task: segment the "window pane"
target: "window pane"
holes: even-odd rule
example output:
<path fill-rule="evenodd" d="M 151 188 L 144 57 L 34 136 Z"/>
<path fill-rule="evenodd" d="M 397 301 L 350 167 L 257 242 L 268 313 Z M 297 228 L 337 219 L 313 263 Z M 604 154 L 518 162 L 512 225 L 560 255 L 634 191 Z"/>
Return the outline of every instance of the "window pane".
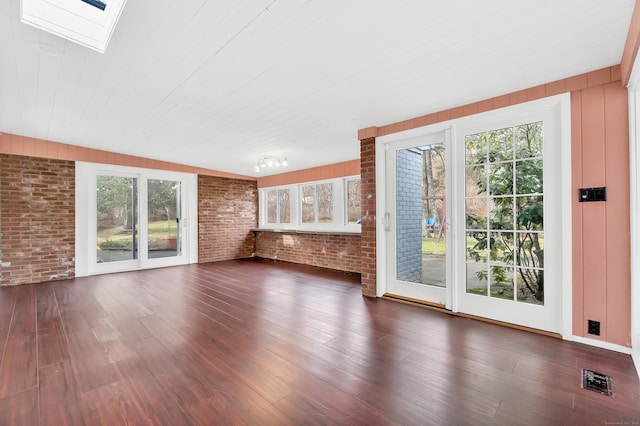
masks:
<path fill-rule="evenodd" d="M 467 293 L 483 295 L 487 295 L 488 262 L 487 261 L 488 253 L 487 246 L 488 242 L 487 237 L 487 232 L 467 232 L 466 245 L 466 289 Z"/>
<path fill-rule="evenodd" d="M 466 153 L 466 165 L 479 164 L 484 163 L 486 159 L 486 152 L 487 148 L 486 139 L 486 133 L 478 133 L 480 134 L 468 135 L 465 137 Z"/>
<path fill-rule="evenodd" d="M 518 301 L 528 303 L 540 305 L 544 305 L 544 272 L 541 268 L 536 270 L 532 269 L 517 268 L 516 275 L 516 281 L 518 289 Z"/>
<path fill-rule="evenodd" d="M 541 268 L 544 266 L 544 233 L 538 232 L 519 232 L 516 234 L 518 251 L 516 262 L 518 266 Z"/>
<path fill-rule="evenodd" d="M 543 196 L 538 196 L 516 197 L 517 209 L 516 222 L 518 230 L 530 230 L 543 231 L 543 215 L 544 211 L 543 200 Z"/>
<path fill-rule="evenodd" d="M 516 144 L 516 158 L 520 159 L 521 158 L 542 157 L 543 153 L 543 122 L 537 122 L 535 123 L 525 124 L 516 127 L 516 136 L 517 140 Z"/>
<path fill-rule="evenodd" d="M 488 161 L 491 162 L 507 160 L 511 160 L 513 153 L 513 132 L 512 128 L 505 128 L 488 132 Z"/>
<path fill-rule="evenodd" d="M 96 176 L 97 216 L 97 263 L 137 259 L 137 179 L 117 176 Z"/>
<path fill-rule="evenodd" d="M 302 223 L 316 223 L 315 212 L 316 195 L 315 194 L 315 185 L 306 185 L 301 188 L 301 194 L 302 192 L 301 201 L 301 219 Z"/>
<path fill-rule="evenodd" d="M 499 198 L 491 198 L 490 201 L 489 224 L 489 228 L 493 230 L 510 230 L 514 227 L 513 223 L 514 219 L 513 212 L 514 204 L 513 197 L 501 197 Z"/>
<path fill-rule="evenodd" d="M 490 268 L 490 296 L 510 300 L 514 300 L 513 291 L 513 272 L 514 268 L 510 267 L 505 267 L 492 265 Z"/>
<path fill-rule="evenodd" d="M 179 214 L 178 210 L 180 193 L 180 182 L 176 181 L 148 179 L 147 183 L 148 191 L 148 221 L 147 225 L 148 237 L 148 258 L 156 258 L 176 256 L 180 255 L 182 246 L 181 242 Z"/>
<path fill-rule="evenodd" d="M 272 224 L 277 223 L 277 190 L 268 190 L 266 194 L 267 200 L 267 218 L 266 222 Z"/>
<path fill-rule="evenodd" d="M 522 161 L 518 161 L 516 164 L 516 188 L 517 194 L 535 194 L 543 192 L 543 162 L 541 158 Z"/>
<path fill-rule="evenodd" d="M 490 232 L 491 261 L 498 263 L 513 264 L 514 250 L 514 234 L 511 232 Z"/>
<path fill-rule="evenodd" d="M 333 183 L 326 183 L 324 184 L 318 184 L 317 187 L 318 218 L 318 223 L 333 223 Z"/>
<path fill-rule="evenodd" d="M 487 182 L 486 169 L 485 165 L 466 166 L 466 172 L 465 181 L 466 187 L 465 192 L 467 197 L 471 197 L 482 196 L 486 195 Z"/>
<path fill-rule="evenodd" d="M 280 215 L 279 219 L 279 223 L 290 223 L 290 204 L 289 189 L 278 189 L 279 199 Z"/>
<path fill-rule="evenodd" d="M 347 181 L 347 224 L 353 224 L 358 223 L 361 216 L 360 195 L 360 179 L 355 180 L 351 180 Z"/>
<path fill-rule="evenodd" d="M 500 163 L 498 164 L 491 164 L 489 168 L 489 187 L 491 195 L 509 195 L 513 194 L 513 163 Z"/>

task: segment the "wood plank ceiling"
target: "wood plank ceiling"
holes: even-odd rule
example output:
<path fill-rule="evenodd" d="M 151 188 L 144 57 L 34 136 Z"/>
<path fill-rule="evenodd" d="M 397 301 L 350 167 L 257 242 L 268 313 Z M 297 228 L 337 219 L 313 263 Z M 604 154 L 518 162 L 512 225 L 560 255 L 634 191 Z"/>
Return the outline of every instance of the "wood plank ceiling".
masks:
<path fill-rule="evenodd" d="M 634 0 L 552 0 L 461 0 L 445 2 L 432 0 L 382 1 L 252 0 L 229 2 L 198 0 L 130 0 L 125 7 L 107 51 L 102 54 L 20 23 L 20 0 L 0 1 L 0 131 L 55 141 L 247 175 L 257 176 L 253 169 L 260 155 L 287 156 L 292 170 L 359 158 L 357 129 L 402 120 L 620 63 Z"/>

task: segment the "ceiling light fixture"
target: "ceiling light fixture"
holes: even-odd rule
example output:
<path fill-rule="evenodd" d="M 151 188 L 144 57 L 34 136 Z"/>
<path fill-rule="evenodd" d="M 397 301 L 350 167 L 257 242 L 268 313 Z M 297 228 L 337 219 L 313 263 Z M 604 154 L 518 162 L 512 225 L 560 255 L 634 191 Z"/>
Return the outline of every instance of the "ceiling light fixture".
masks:
<path fill-rule="evenodd" d="M 286 157 L 282 158 L 279 158 L 271 156 L 264 156 L 259 159 L 254 168 L 255 172 L 260 172 L 261 169 L 266 168 L 272 168 L 286 167 L 288 163 Z"/>

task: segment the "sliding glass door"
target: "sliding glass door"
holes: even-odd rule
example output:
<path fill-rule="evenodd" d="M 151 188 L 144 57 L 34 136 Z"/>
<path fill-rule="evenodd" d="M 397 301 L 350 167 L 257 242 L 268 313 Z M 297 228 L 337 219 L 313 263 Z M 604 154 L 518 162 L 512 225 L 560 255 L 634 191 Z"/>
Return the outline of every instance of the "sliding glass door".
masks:
<path fill-rule="evenodd" d="M 193 234 L 195 230 L 189 223 L 196 224 L 196 176 L 177 173 L 85 163 L 79 163 L 77 169 L 79 189 L 77 214 L 78 218 L 77 259 L 79 276 L 93 274 L 184 264 L 197 257 L 197 251 L 193 246 L 197 239 Z"/>

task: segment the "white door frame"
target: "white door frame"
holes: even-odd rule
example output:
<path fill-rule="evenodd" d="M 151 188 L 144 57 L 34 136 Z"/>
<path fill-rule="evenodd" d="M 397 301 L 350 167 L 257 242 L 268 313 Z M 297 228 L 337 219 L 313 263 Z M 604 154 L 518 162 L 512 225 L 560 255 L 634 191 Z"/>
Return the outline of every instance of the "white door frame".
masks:
<path fill-rule="evenodd" d="M 560 172 L 561 209 L 562 263 L 568 267 L 562 267 L 561 321 L 560 334 L 565 338 L 572 338 L 572 286 L 571 211 L 572 194 L 571 189 L 571 116 L 570 93 L 558 95 L 499 109 L 392 134 L 376 138 L 376 229 L 377 281 L 376 292 L 378 297 L 382 296 L 387 290 L 386 244 L 384 226 L 384 215 L 387 203 L 385 192 L 385 145 L 396 141 L 415 138 L 425 134 L 435 133 L 450 129 L 452 133 L 453 150 L 462 149 L 455 144 L 458 127 L 480 120 L 491 119 L 502 115 L 530 111 L 534 109 L 554 107 L 558 107 L 561 144 L 559 162 L 562 166 Z M 457 313 L 457 280 L 461 279 L 454 266 L 451 289 L 452 293 L 452 310 Z M 453 194 L 452 200 L 456 211 L 460 210 L 459 206 L 455 205 L 457 196 Z M 453 183 L 455 189 L 458 185 L 455 175 Z M 454 263 L 461 260 L 453 259 Z M 455 233 L 451 238 L 456 238 Z"/>
<path fill-rule="evenodd" d="M 422 300 L 444 306 L 450 310 L 452 300 L 451 293 L 452 261 L 451 257 L 453 236 L 450 227 L 450 210 L 448 206 L 451 201 L 452 188 L 451 145 L 451 133 L 449 128 L 443 131 L 425 134 L 417 138 L 401 139 L 384 145 L 384 153 L 390 153 L 422 146 L 436 144 L 442 144 L 445 148 L 445 201 L 446 215 L 445 222 L 440 225 L 446 227 L 446 236 L 445 240 L 446 250 L 446 276 L 445 281 L 447 285 L 443 288 L 419 283 L 401 282 L 396 279 L 396 268 L 392 265 L 397 264 L 397 208 L 396 204 L 397 190 L 397 184 L 396 180 L 397 164 L 396 156 L 385 156 L 385 176 L 387 180 L 385 184 L 385 195 L 387 203 L 383 215 L 388 215 L 383 222 L 385 229 L 385 245 L 387 249 L 384 258 L 389 261 L 393 258 L 396 262 L 386 263 L 387 275 L 385 281 L 387 292 L 398 294 L 389 287 L 402 288 L 402 295 L 413 299 Z"/>
<path fill-rule="evenodd" d="M 141 193 L 147 189 L 146 179 L 160 179 L 181 181 L 185 185 L 182 189 L 186 203 L 182 206 L 183 214 L 181 221 L 185 231 L 184 237 L 183 254 L 180 258 L 180 264 L 197 263 L 198 257 L 197 175 L 192 174 L 105 164 L 83 162 L 77 161 L 76 169 L 76 276 L 80 277 L 97 274 L 175 265 L 178 259 L 174 257 L 151 259 L 141 264 L 140 259 L 133 261 L 116 262 L 108 268 L 97 267 L 94 261 L 95 257 L 95 216 L 95 184 L 95 175 L 101 173 L 107 173 L 124 176 L 142 177 L 146 182 L 139 187 L 142 199 L 146 199 L 146 194 Z M 139 253 L 147 250 L 146 235 L 142 231 L 139 235 Z M 139 220 L 146 220 L 146 206 L 141 206 Z"/>
<path fill-rule="evenodd" d="M 631 270 L 631 353 L 638 375 L 640 376 L 640 249 L 640 205 L 640 117 L 637 116 L 640 112 L 640 55 L 637 55 L 635 61 L 628 86 L 629 120 L 630 181 L 630 216 L 631 260 L 630 264 Z"/>

